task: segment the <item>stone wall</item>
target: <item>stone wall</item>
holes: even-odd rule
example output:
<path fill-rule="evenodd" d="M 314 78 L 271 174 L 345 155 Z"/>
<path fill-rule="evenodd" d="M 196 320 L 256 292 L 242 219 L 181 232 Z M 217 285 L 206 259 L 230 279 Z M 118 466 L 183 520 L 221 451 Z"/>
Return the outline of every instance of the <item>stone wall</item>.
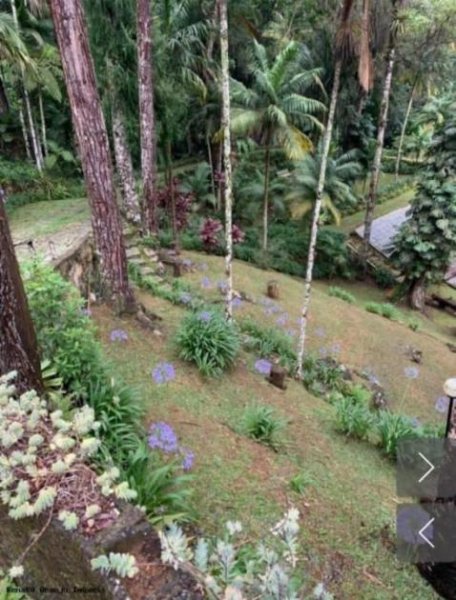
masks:
<path fill-rule="evenodd" d="M 120 509 L 121 513 L 115 524 L 91 538 L 84 538 L 78 534 L 66 531 L 56 518 L 45 528 L 47 517 L 14 520 L 9 517 L 5 506 L 0 504 L 0 568 L 9 568 L 40 531 L 44 531 L 22 562 L 26 573 L 17 586 L 26 592 L 29 597 L 35 600 L 56 600 L 75 598 L 85 600 L 202 600 L 204 596 L 197 582 L 187 574 L 163 565 L 160 561 L 160 543 L 157 535 L 140 510 L 125 503 Z M 90 568 L 90 558 L 109 552 L 126 552 L 135 555 L 140 571 L 134 578 L 120 580 L 114 576 L 102 574 Z"/>

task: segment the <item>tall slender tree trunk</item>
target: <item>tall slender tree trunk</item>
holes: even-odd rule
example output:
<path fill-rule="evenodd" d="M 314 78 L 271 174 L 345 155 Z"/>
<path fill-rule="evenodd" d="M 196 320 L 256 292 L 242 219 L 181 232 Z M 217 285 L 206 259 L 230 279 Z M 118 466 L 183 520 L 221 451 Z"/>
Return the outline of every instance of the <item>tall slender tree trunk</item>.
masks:
<path fill-rule="evenodd" d="M 177 221 L 176 204 L 174 180 L 172 158 L 172 146 L 169 137 L 166 141 L 166 154 L 167 174 L 168 184 L 170 195 L 170 202 L 171 222 L 173 234 L 174 249 L 178 254 L 180 251 L 179 234 Z"/>
<path fill-rule="evenodd" d="M 141 163 L 143 186 L 143 207 L 146 223 L 146 229 L 151 233 L 156 233 L 158 229 L 156 210 L 156 130 L 155 126 L 152 54 L 152 31 L 151 0 L 137 0 L 137 38 L 139 103 L 141 150 Z"/>
<path fill-rule="evenodd" d="M 136 224 L 140 222 L 140 213 L 138 197 L 136 192 L 134 175 L 131 156 L 128 146 L 123 115 L 119 107 L 113 101 L 112 120 L 114 150 L 117 169 L 119 176 L 122 194 L 124 211 L 127 219 L 131 222 Z"/>
<path fill-rule="evenodd" d="M 24 112 L 22 106 L 19 110 L 19 116 L 21 127 L 24 144 L 25 149 L 26 151 L 26 155 L 29 160 L 32 160 L 32 156 L 31 151 L 30 144 L 28 136 L 28 133 L 25 121 Z"/>
<path fill-rule="evenodd" d="M 401 130 L 401 132 L 398 150 L 395 166 L 395 180 L 397 183 L 400 169 L 400 165 L 402 157 L 402 153 L 403 145 L 408 124 L 413 105 L 415 92 L 416 88 L 416 81 L 415 81 L 412 88 L 410 95 L 404 120 Z"/>
<path fill-rule="evenodd" d="M 41 130 L 41 139 L 44 157 L 48 156 L 47 139 L 47 132 L 45 116 L 43 99 L 41 91 L 39 91 L 39 108 L 40 112 Z"/>
<path fill-rule="evenodd" d="M 0 187 L 0 333 L 0 374 L 5 374 L 11 371 L 17 371 L 17 378 L 15 383 L 20 393 L 34 388 L 39 394 L 44 390 L 41 376 L 40 361 L 34 327 L 29 312 L 27 301 L 9 228 L 4 205 L 5 195 Z"/>
<path fill-rule="evenodd" d="M 233 317 L 233 271 L 232 267 L 233 253 L 232 226 L 232 206 L 233 202 L 232 183 L 231 146 L 230 119 L 230 97 L 229 74 L 229 56 L 228 33 L 227 0 L 220 0 L 219 4 L 220 18 L 220 36 L 222 79 L 222 121 L 223 135 L 224 183 L 225 225 L 225 241 L 226 245 L 225 264 L 225 272 L 227 283 L 225 302 L 225 312 L 227 320 L 231 321 Z"/>
<path fill-rule="evenodd" d="M 104 298 L 113 303 L 118 312 L 133 311 L 135 307 L 134 297 L 128 281 L 127 262 L 122 233 L 120 213 L 116 201 L 111 160 L 106 127 L 96 84 L 94 67 L 89 47 L 86 23 L 81 0 L 50 0 L 50 4 L 57 42 L 59 47 L 75 132 L 78 144 L 91 210 L 93 231 L 100 260 L 101 292 Z"/>
<path fill-rule="evenodd" d="M 23 65 L 21 61 L 20 65 L 21 81 L 24 104 L 26 110 L 33 150 L 33 153 L 36 166 L 39 172 L 42 172 L 43 168 L 43 158 L 40 144 L 36 129 L 29 95 L 25 83 L 25 73 Z M 17 14 L 17 10 L 15 0 L 10 0 L 14 24 L 17 32 L 20 34 L 20 27 Z M 25 126 L 25 119 L 24 124 Z"/>
<path fill-rule="evenodd" d="M 216 197 L 216 188 L 214 174 L 214 166 L 212 149 L 210 136 L 208 132 L 207 131 L 206 138 L 206 143 L 209 163 L 211 171 L 211 188 L 215 199 Z"/>
<path fill-rule="evenodd" d="M 267 251 L 268 243 L 268 233 L 269 211 L 269 194 L 270 172 L 270 143 L 269 138 L 266 143 L 265 154 L 265 173 L 264 188 L 263 211 L 263 235 L 262 248 L 265 253 Z"/>
<path fill-rule="evenodd" d="M 371 170 L 370 184 L 366 207 L 364 224 L 363 258 L 366 270 L 370 247 L 370 242 L 373 218 L 377 195 L 381 163 L 383 152 L 385 133 L 387 124 L 389 104 L 396 53 L 397 29 L 397 8 L 398 0 L 394 0 L 393 11 L 393 19 L 390 31 L 390 36 L 387 56 L 385 77 L 381 102 L 375 153 Z"/>
<path fill-rule="evenodd" d="M 310 239 L 308 252 L 305 283 L 304 286 L 304 299 L 302 308 L 296 374 L 300 380 L 303 374 L 303 363 L 306 341 L 308 318 L 308 314 L 310 306 L 312 287 L 314 263 L 315 263 L 316 247 L 323 196 L 325 184 L 327 165 L 337 104 L 342 66 L 342 59 L 340 58 L 336 61 L 332 92 L 327 123 L 323 139 L 322 155 L 316 193 L 316 199 L 313 214 Z"/>

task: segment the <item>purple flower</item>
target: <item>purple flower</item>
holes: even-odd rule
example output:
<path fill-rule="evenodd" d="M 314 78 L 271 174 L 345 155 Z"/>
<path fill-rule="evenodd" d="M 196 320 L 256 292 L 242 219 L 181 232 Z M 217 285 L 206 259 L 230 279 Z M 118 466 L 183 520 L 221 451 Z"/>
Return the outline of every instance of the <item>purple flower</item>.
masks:
<path fill-rule="evenodd" d="M 182 467 L 184 471 L 188 471 L 192 469 L 194 462 L 194 454 L 191 450 L 184 448 L 181 447 L 180 451 L 184 454 L 183 455 Z"/>
<path fill-rule="evenodd" d="M 170 363 L 161 362 L 163 363 L 158 363 L 152 372 L 152 377 L 157 384 L 163 384 L 168 382 L 174 379 L 176 375 L 174 366 Z"/>
<path fill-rule="evenodd" d="M 232 304 L 233 308 L 240 308 L 242 306 L 242 302 L 241 298 L 237 297 L 233 299 Z"/>
<path fill-rule="evenodd" d="M 150 428 L 150 435 L 148 439 L 148 444 L 151 449 L 159 449 L 166 453 L 175 453 L 179 450 L 177 437 L 172 427 L 168 424 L 164 422 L 158 422 L 152 424 Z"/>
<path fill-rule="evenodd" d="M 286 325 L 288 321 L 288 317 L 289 318 L 287 313 L 283 313 L 285 314 L 280 315 L 276 320 L 277 325 L 282 326 Z"/>
<path fill-rule="evenodd" d="M 128 335 L 124 330 L 120 329 L 114 329 L 116 330 L 112 330 L 110 334 L 110 338 L 111 342 L 115 342 L 119 341 L 120 342 L 124 342 L 128 340 Z"/>
<path fill-rule="evenodd" d="M 339 354 L 341 351 L 341 345 L 340 343 L 336 343 L 331 346 L 330 350 L 332 354 Z"/>
<path fill-rule="evenodd" d="M 260 304 L 267 307 L 268 306 L 269 306 L 274 303 L 273 302 L 270 298 L 263 298 L 260 300 Z"/>
<path fill-rule="evenodd" d="M 364 370 L 364 373 L 370 383 L 376 385 L 380 385 L 380 381 L 378 377 L 376 375 L 372 368 L 369 367 Z"/>
<path fill-rule="evenodd" d="M 92 314 L 92 312 L 90 308 L 88 307 L 81 309 L 81 313 L 83 316 L 90 317 Z"/>
<path fill-rule="evenodd" d="M 221 280 L 217 282 L 217 286 L 220 292 L 225 293 L 226 293 L 228 286 L 226 282 L 222 280 Z"/>
<path fill-rule="evenodd" d="M 435 404 L 435 408 L 438 412 L 442 413 L 446 413 L 448 411 L 449 405 L 449 398 L 446 396 L 441 396 L 436 400 Z"/>
<path fill-rule="evenodd" d="M 271 370 L 272 366 L 271 362 L 265 359 L 258 359 L 255 363 L 255 370 L 261 374 L 264 375 L 269 375 Z"/>
<path fill-rule="evenodd" d="M 418 378 L 419 376 L 419 369 L 418 367 L 410 366 L 412 367 L 408 367 L 404 368 L 404 375 L 409 379 L 413 380 Z"/>
<path fill-rule="evenodd" d="M 179 299 L 181 303 L 187 305 L 192 301 L 192 297 L 190 293 L 186 292 L 182 292 L 184 293 L 180 294 Z"/>
<path fill-rule="evenodd" d="M 201 287 L 203 287 L 205 289 L 209 289 L 212 287 L 212 283 L 210 279 L 207 277 L 203 277 L 201 281 Z"/>
<path fill-rule="evenodd" d="M 203 312 L 199 313 L 198 318 L 199 320 L 204 322 L 206 323 L 210 321 L 212 317 L 212 314 L 208 311 L 201 311 Z"/>

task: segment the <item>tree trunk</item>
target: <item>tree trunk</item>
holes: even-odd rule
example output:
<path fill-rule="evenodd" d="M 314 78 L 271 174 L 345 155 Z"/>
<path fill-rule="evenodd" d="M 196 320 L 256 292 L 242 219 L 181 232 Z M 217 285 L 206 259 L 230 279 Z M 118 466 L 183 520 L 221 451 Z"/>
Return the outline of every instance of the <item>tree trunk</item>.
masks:
<path fill-rule="evenodd" d="M 101 293 L 104 298 L 114 304 L 118 312 L 133 311 L 135 307 L 134 297 L 128 282 L 127 262 L 122 233 L 120 213 L 116 201 L 111 160 L 106 128 L 96 83 L 94 67 L 89 47 L 86 23 L 81 0 L 50 0 L 50 4 L 56 36 L 60 52 L 69 101 L 91 210 L 93 232 L 100 259 Z"/>
<path fill-rule="evenodd" d="M 392 80 L 396 51 L 396 17 L 393 15 L 393 22 L 391 26 L 389 46 L 388 50 L 386 70 L 381 103 L 377 136 L 376 149 L 372 166 L 369 190 L 366 206 L 366 210 L 364 222 L 364 231 L 363 258 L 366 270 L 370 246 L 371 233 L 374 211 L 376 203 L 378 186 L 385 134 L 387 123 L 390 96 L 392 84 Z"/>
<path fill-rule="evenodd" d="M 270 168 L 270 143 L 268 138 L 266 145 L 265 154 L 265 175 L 264 188 L 263 211 L 263 237 L 262 248 L 265 253 L 267 251 L 268 241 L 268 231 L 269 209 L 269 190 Z"/>
<path fill-rule="evenodd" d="M 25 76 L 24 67 L 21 61 L 20 65 L 21 81 L 23 97 L 29 124 L 30 134 L 32 144 L 35 163 L 38 171 L 42 173 L 43 167 L 43 158 L 39 141 L 37 134 L 29 95 L 25 83 Z M 18 34 L 20 34 L 20 29 L 15 0 L 10 0 L 11 4 L 12 14 L 15 27 Z M 25 125 L 25 119 L 24 121 L 24 127 Z"/>
<path fill-rule="evenodd" d="M 229 68 L 228 26 L 227 9 L 227 0 L 220 0 L 219 6 L 220 16 L 220 35 L 222 79 L 222 116 L 223 138 L 224 178 L 225 231 L 226 254 L 225 255 L 225 272 L 227 283 L 225 301 L 225 312 L 227 320 L 231 321 L 233 317 L 233 278 L 232 267 L 233 251 L 232 228 L 232 206 L 233 202 L 232 191 L 231 139 L 230 126 L 230 101 Z"/>
<path fill-rule="evenodd" d="M 41 376 L 40 361 L 34 327 L 29 312 L 27 301 L 11 236 L 4 206 L 4 194 L 0 188 L 0 333 L 0 374 L 5 374 L 11 371 L 17 371 L 18 375 L 15 383 L 20 393 L 33 389 L 40 393 L 44 390 Z"/>
<path fill-rule="evenodd" d="M 141 150 L 141 165 L 143 185 L 143 205 L 146 222 L 146 230 L 153 234 L 157 233 L 158 227 L 156 211 L 156 138 L 154 106 L 153 70 L 152 63 L 152 28 L 151 5 L 150 0 L 137 0 L 137 38 L 139 103 Z"/>
<path fill-rule="evenodd" d="M 325 185 L 327 165 L 337 104 L 342 66 L 342 60 L 340 57 L 336 63 L 330 104 L 327 123 L 323 139 L 321 161 L 316 193 L 316 197 L 311 227 L 311 231 L 307 261 L 305 284 L 304 285 L 304 299 L 302 309 L 296 374 L 299 379 L 302 379 L 303 372 L 302 371 L 306 340 L 309 308 L 310 306 L 314 265 L 315 261 L 317 237 L 324 190 Z"/>
<path fill-rule="evenodd" d="M 400 166 L 402 155 L 402 150 L 407 127 L 413 104 L 416 87 L 416 80 L 412 88 L 404 120 L 401 131 L 400 139 L 396 161 L 395 168 L 395 180 L 397 183 L 399 174 Z"/>
<path fill-rule="evenodd" d="M 41 139 L 43 151 L 45 158 L 48 154 L 47 143 L 47 133 L 45 117 L 43 99 L 41 91 L 39 91 L 39 105 L 41 125 Z"/>
<path fill-rule="evenodd" d="M 31 151 L 27 128 L 26 126 L 23 108 L 21 107 L 19 110 L 19 116 L 21 127 L 26 154 L 27 158 L 32 161 L 32 156 Z"/>
<path fill-rule="evenodd" d="M 417 279 L 413 284 L 410 289 L 409 296 L 409 302 L 412 309 L 417 310 L 421 312 L 425 312 L 425 285 L 423 279 Z"/>
<path fill-rule="evenodd" d="M 112 119 L 114 149 L 116 164 L 121 186 L 123 204 L 126 217 L 129 221 L 136 224 L 140 222 L 140 214 L 138 197 L 136 192 L 134 175 L 130 151 L 129 151 L 123 117 L 121 110 L 113 104 Z"/>
<path fill-rule="evenodd" d="M 208 159 L 211 171 L 211 187 L 214 198 L 215 200 L 216 198 L 216 188 L 214 176 L 214 169 L 213 156 L 211 142 L 209 133 L 207 133 L 206 136 L 206 143 L 208 155 Z"/>

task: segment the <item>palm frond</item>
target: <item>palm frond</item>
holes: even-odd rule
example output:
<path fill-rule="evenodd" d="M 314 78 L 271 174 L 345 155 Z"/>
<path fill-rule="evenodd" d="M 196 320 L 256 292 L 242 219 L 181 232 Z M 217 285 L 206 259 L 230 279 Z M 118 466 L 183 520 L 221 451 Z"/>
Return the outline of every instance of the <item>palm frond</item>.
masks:
<path fill-rule="evenodd" d="M 258 65 L 263 72 L 268 72 L 269 68 L 267 55 L 266 48 L 261 44 L 254 39 L 253 41 L 254 45 L 254 55 Z"/>
<path fill-rule="evenodd" d="M 246 135 L 251 135 L 258 131 L 261 126 L 262 120 L 262 113 L 254 110 L 236 109 L 236 108 L 232 110 L 231 119 L 231 129 L 235 134 Z"/>
<path fill-rule="evenodd" d="M 294 160 L 298 160 L 302 158 L 313 149 L 313 145 L 309 137 L 297 128 L 292 125 L 288 125 L 283 131 L 281 135 L 283 135 L 282 144 L 289 159 Z"/>
<path fill-rule="evenodd" d="M 290 66 L 295 60 L 299 50 L 299 46 L 296 42 L 292 41 L 281 51 L 275 59 L 269 74 L 269 79 L 274 89 L 277 90 L 281 85 L 285 77 Z"/>
<path fill-rule="evenodd" d="M 299 94 L 293 93 L 283 98 L 282 105 L 285 111 L 290 114 L 299 115 L 312 115 L 317 113 L 321 113 L 326 111 L 325 105 L 316 99 L 303 96 Z"/>

